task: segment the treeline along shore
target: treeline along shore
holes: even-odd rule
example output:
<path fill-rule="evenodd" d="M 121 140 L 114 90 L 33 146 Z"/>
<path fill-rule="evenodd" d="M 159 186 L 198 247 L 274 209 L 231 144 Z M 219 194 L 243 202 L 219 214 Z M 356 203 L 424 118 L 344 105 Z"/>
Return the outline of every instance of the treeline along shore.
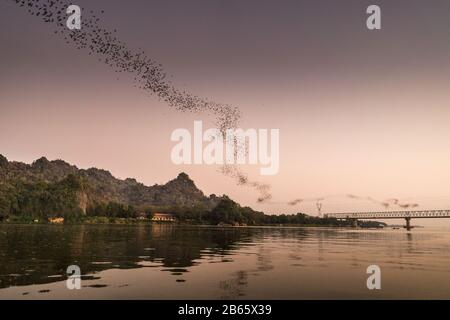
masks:
<path fill-rule="evenodd" d="M 19 162 L 10 161 L 0 154 L 0 221 L 12 223 L 130 223 L 154 221 L 199 224 L 244 226 L 273 225 L 350 226 L 348 222 L 330 218 L 313 217 L 302 213 L 287 215 L 268 215 L 240 205 L 225 195 L 221 196 L 212 195 L 206 196 L 185 173 L 180 173 L 177 178 L 163 185 L 146 186 L 133 179 L 119 180 L 107 171 L 95 168 L 85 170 L 80 169 L 61 160 L 50 161 L 42 157 L 30 165 Z M 375 222 L 366 222 L 366 226 L 377 227 L 383 225 Z"/>

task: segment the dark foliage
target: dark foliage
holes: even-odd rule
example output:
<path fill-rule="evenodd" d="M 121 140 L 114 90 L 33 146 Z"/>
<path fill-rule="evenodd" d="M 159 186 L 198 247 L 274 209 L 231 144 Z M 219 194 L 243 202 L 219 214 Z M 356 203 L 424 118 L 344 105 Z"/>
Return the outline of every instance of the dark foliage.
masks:
<path fill-rule="evenodd" d="M 182 173 L 175 179 L 164 185 L 145 186 L 133 179 L 120 180 L 115 178 L 107 171 L 94 168 L 82 170 L 61 160 L 52 161 L 42 158 L 29 165 L 17 162 L 10 162 L 0 154 L 0 220 L 10 217 L 19 217 L 23 220 L 33 220 L 46 221 L 51 218 L 63 217 L 66 222 L 78 221 L 85 217 L 130 218 L 151 218 L 155 212 L 174 214 L 179 222 L 240 225 L 294 225 L 332 225 L 339 226 L 348 225 L 347 222 L 334 219 L 314 217 L 299 213 L 292 215 L 266 215 L 262 212 L 258 212 L 248 207 L 243 207 L 226 196 L 219 197 L 215 195 L 208 197 L 201 192 L 187 174 Z"/>

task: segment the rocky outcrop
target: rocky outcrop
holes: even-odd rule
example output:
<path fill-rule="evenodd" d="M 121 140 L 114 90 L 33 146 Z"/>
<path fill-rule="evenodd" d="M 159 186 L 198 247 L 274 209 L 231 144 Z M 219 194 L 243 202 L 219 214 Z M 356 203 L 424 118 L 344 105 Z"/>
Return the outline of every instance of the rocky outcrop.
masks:
<path fill-rule="evenodd" d="M 44 157 L 35 161 L 30 165 L 19 162 L 9 162 L 5 157 L 0 155 L 0 182 L 13 186 L 18 183 L 53 183 L 61 181 L 71 175 L 79 176 L 84 183 L 83 192 L 77 194 L 78 201 L 84 213 L 89 203 L 98 202 L 107 202 L 112 201 L 137 206 L 194 206 L 201 205 L 206 208 L 212 208 L 220 201 L 221 197 L 212 196 L 208 197 L 200 190 L 196 186 L 194 182 L 186 173 L 182 172 L 174 179 L 162 185 L 147 186 L 131 178 L 124 180 L 117 179 L 108 171 L 96 168 L 80 169 L 62 160 L 51 161 Z"/>

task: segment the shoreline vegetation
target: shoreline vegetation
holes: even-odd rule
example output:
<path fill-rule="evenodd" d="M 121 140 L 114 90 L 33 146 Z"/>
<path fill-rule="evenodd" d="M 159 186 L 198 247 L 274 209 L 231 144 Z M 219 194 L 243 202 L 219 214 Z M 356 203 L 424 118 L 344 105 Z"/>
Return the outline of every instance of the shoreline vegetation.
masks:
<path fill-rule="evenodd" d="M 225 223 L 213 224 L 193 222 L 177 222 L 153 221 L 149 219 L 123 218 L 88 217 L 77 221 L 58 223 L 54 223 L 47 221 L 41 221 L 21 219 L 4 220 L 0 221 L 0 225 L 50 225 L 59 226 L 63 225 L 67 226 L 84 225 L 148 225 L 164 225 L 187 226 L 212 227 L 223 228 L 235 228 L 258 227 L 294 228 L 350 228 L 355 229 L 354 225 L 346 224 L 337 225 L 333 224 L 261 224 L 257 225 L 235 224 L 229 224 Z M 364 221 L 357 227 L 364 229 L 379 229 L 393 227 L 376 221 Z"/>
<path fill-rule="evenodd" d="M 10 162 L 0 154 L 0 222 L 7 223 L 93 224 L 171 223 L 190 225 L 229 226 L 316 226 L 351 227 L 351 222 L 332 218 L 311 216 L 303 213 L 270 215 L 242 206 L 225 195 L 219 196 L 214 195 L 206 196 L 196 186 L 186 173 L 181 173 L 174 179 L 163 185 L 146 186 L 133 179 L 119 180 L 107 171 L 95 168 L 85 170 L 80 169 L 61 160 L 50 161 L 45 158 L 38 159 L 30 165 L 18 162 Z M 363 221 L 360 226 L 379 228 L 387 225 L 382 222 Z"/>
<path fill-rule="evenodd" d="M 68 221 L 63 220 L 59 222 L 53 222 L 49 220 L 32 219 L 25 217 L 16 216 L 0 221 L 0 224 L 19 224 L 42 225 L 81 225 L 85 224 L 90 225 L 154 225 L 152 224 L 163 225 L 192 226 L 217 227 L 300 227 L 319 227 L 342 228 L 354 228 L 353 225 L 344 221 L 334 221 L 336 219 L 331 219 L 332 221 L 325 221 L 321 223 L 314 222 L 306 223 L 273 223 L 255 224 L 235 223 L 237 222 L 230 223 L 220 222 L 216 224 L 205 221 L 155 221 L 150 218 L 134 217 L 120 218 L 122 217 L 88 216 L 79 217 L 79 219 Z M 361 221 L 359 225 L 360 228 L 376 228 L 376 229 L 388 227 L 386 224 L 375 221 Z M 326 220 L 326 218 L 309 217 L 312 218 Z"/>

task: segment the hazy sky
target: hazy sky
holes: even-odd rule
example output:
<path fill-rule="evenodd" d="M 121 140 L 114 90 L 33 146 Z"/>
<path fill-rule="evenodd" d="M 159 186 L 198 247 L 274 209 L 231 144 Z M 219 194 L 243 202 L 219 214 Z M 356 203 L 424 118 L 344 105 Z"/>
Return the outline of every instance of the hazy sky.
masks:
<path fill-rule="evenodd" d="M 423 209 L 450 208 L 450 1 L 317 1 L 212 0 L 100 1 L 75 0 L 75 4 L 97 11 L 102 10 L 101 24 L 110 29 L 117 29 L 117 34 L 132 50 L 142 48 L 148 56 L 162 63 L 174 84 L 193 93 L 239 107 L 243 116 L 239 125 L 244 128 L 280 128 L 280 171 L 278 175 L 261 177 L 257 166 L 245 167 L 251 178 L 272 185 L 273 202 L 256 204 L 258 194 L 250 188 L 236 186 L 231 179 L 220 174 L 217 166 L 176 166 L 170 161 L 171 133 L 176 128 L 193 128 L 193 120 L 203 120 L 212 126 L 212 119 L 199 115 L 178 113 L 153 96 L 134 87 L 131 77 L 119 76 L 93 56 L 66 43 L 47 25 L 10 1 L 0 3 L 0 153 L 12 160 L 31 162 L 42 155 L 52 159 L 61 158 L 82 168 L 93 166 L 109 170 L 119 178 L 133 177 L 146 184 L 165 183 L 182 171 L 186 171 L 205 193 L 227 194 L 238 202 L 269 213 L 316 212 L 314 201 L 292 207 L 286 204 L 289 200 L 350 193 L 380 199 L 399 198 L 405 202 L 418 202 Z M 373 203 L 335 196 L 323 202 L 323 211 L 383 210 Z M 382 8 L 382 30 L 370 32 L 366 27 L 366 7 L 376 3 Z"/>

